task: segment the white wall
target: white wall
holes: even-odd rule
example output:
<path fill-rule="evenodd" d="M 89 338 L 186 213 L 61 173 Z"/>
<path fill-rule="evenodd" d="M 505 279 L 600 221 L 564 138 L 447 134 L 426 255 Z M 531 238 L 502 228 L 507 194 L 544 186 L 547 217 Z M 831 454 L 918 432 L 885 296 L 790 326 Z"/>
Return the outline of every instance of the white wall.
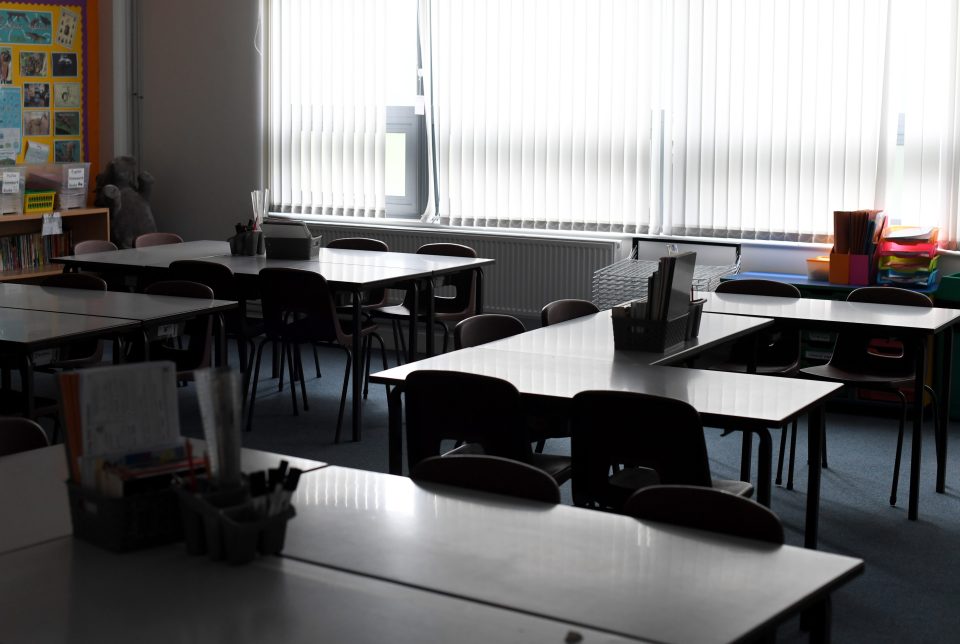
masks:
<path fill-rule="evenodd" d="M 140 2 L 143 55 L 142 146 L 142 167 L 154 175 L 156 181 L 151 203 L 159 230 L 179 233 L 187 239 L 225 239 L 233 234 L 233 223 L 247 220 L 251 214 L 249 192 L 259 186 L 259 116 L 260 59 L 253 45 L 259 11 L 258 0 L 148 0 Z"/>

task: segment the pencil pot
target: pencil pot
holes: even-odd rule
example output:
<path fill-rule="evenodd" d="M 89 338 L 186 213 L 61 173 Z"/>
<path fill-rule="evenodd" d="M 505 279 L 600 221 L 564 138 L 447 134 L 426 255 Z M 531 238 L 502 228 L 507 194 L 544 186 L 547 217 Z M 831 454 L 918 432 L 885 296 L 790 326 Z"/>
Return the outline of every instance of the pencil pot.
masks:
<path fill-rule="evenodd" d="M 705 299 L 698 299 L 690 302 L 688 312 L 685 339 L 688 340 L 698 337 L 703 308 Z"/>
<path fill-rule="evenodd" d="M 264 254 L 264 240 L 262 231 L 249 231 L 240 233 L 228 239 L 230 246 L 232 255 L 242 255 L 251 256 Z"/>
<path fill-rule="evenodd" d="M 222 511 L 220 516 L 223 535 L 225 560 L 232 564 L 243 564 L 253 560 L 258 552 L 265 555 L 276 554 L 282 550 L 285 538 L 286 524 L 296 513 L 290 505 L 279 513 L 265 516 L 255 510 L 251 504 Z"/>
<path fill-rule="evenodd" d="M 242 507 L 249 502 L 249 496 L 246 487 L 229 490 L 212 492 L 201 496 L 204 533 L 207 555 L 213 560 L 222 560 L 226 554 L 225 538 L 221 516 L 221 511 L 238 507 Z"/>
<path fill-rule="evenodd" d="M 176 494 L 172 489 L 164 489 L 118 498 L 104 496 L 96 492 L 85 489 L 73 481 L 67 481 L 69 502 L 74 536 L 109 550 L 123 552 L 176 542 L 183 537 L 180 511 Z"/>
<path fill-rule="evenodd" d="M 652 352 L 663 352 L 665 349 L 684 342 L 687 332 L 688 314 L 684 314 L 669 320 L 653 320 L 634 318 L 627 316 L 612 316 L 614 340 L 615 348 L 619 350 L 638 350 Z"/>

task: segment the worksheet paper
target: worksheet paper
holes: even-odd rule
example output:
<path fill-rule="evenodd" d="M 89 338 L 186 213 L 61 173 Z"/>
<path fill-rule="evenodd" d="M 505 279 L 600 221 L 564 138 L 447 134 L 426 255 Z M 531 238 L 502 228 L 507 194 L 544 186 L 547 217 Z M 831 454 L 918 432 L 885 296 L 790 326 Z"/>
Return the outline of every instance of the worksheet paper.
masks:
<path fill-rule="evenodd" d="M 176 391 L 176 370 L 173 362 L 150 362 L 82 370 L 78 370 L 80 407 L 84 457 L 90 457 L 142 451 L 172 445 L 181 441 L 179 427 Z"/>

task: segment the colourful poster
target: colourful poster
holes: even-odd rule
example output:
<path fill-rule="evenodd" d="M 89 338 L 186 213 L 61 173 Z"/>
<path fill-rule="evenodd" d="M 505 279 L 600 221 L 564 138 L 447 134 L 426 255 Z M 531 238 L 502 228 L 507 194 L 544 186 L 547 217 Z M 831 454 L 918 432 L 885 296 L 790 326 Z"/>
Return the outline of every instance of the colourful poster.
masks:
<path fill-rule="evenodd" d="M 0 10 L 0 42 L 15 44 L 52 44 L 52 14 L 48 12 Z"/>

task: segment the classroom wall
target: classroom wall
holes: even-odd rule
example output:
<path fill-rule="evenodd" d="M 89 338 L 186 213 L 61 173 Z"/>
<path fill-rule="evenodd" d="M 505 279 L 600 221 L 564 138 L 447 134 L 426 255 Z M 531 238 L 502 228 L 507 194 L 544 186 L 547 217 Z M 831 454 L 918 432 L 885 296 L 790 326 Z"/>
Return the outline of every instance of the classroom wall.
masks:
<path fill-rule="evenodd" d="M 259 10 L 257 0 L 151 0 L 139 1 L 143 50 L 142 167 L 156 177 L 151 202 L 159 230 L 179 233 L 187 239 L 225 239 L 233 233 L 233 223 L 250 217 L 250 191 L 258 187 L 260 144 L 259 121 L 260 60 L 253 46 Z"/>

